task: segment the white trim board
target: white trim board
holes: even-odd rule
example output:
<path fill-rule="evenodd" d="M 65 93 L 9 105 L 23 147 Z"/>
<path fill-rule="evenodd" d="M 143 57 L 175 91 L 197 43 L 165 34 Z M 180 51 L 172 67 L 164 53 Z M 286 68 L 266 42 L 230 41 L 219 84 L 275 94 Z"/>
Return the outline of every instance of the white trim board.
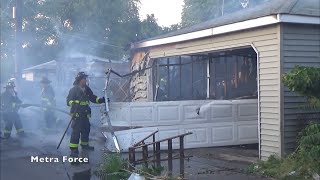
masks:
<path fill-rule="evenodd" d="M 320 17 L 306 16 L 298 15 L 279 14 L 275 15 L 271 15 L 254 19 L 244 21 L 216 27 L 192 32 L 184 34 L 168 37 L 162 38 L 146 41 L 140 43 L 132 44 L 132 49 L 136 49 L 141 48 L 167 44 L 180 42 L 185 41 L 202 38 L 227 33 L 248 29 L 279 23 L 288 23 L 311 24 L 320 24 Z"/>

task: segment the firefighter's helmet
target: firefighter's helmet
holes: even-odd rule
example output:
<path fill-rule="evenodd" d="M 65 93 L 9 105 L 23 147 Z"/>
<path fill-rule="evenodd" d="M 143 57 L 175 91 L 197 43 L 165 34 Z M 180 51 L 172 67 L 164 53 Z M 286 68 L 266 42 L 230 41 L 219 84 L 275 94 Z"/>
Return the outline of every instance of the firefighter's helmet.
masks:
<path fill-rule="evenodd" d="M 88 77 L 87 73 L 86 75 L 85 72 L 79 72 L 76 77 L 76 80 L 80 81 L 80 80 Z"/>
<path fill-rule="evenodd" d="M 75 78 L 75 80 L 73 84 L 74 85 L 78 84 L 80 81 L 81 80 L 88 77 L 87 73 L 86 75 L 85 72 L 79 72 Z"/>
<path fill-rule="evenodd" d="M 50 84 L 52 82 L 46 77 L 42 77 L 41 81 L 40 82 L 40 83 L 45 84 Z"/>

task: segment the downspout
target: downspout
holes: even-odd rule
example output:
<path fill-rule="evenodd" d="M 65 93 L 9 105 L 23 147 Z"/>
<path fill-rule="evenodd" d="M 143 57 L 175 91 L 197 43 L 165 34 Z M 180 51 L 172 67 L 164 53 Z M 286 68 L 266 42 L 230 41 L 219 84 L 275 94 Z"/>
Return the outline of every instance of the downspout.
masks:
<path fill-rule="evenodd" d="M 259 52 L 257 48 L 255 47 L 253 43 L 250 44 L 252 48 L 253 48 L 256 53 L 257 57 L 257 82 L 258 104 L 258 136 L 259 146 L 258 144 L 259 150 L 259 159 L 261 159 L 261 127 L 260 106 L 260 75 L 259 62 L 260 64 L 259 57 Z"/>
<path fill-rule="evenodd" d="M 210 57 L 208 57 L 207 64 L 207 99 L 211 98 L 210 97 Z"/>

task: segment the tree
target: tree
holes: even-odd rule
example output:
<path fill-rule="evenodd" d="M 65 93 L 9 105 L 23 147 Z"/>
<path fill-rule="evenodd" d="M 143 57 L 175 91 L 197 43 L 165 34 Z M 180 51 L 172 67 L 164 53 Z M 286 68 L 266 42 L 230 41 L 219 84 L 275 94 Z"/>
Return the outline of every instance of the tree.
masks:
<path fill-rule="evenodd" d="M 229 14 L 242 9 L 244 8 L 241 4 L 241 1 L 237 0 L 200 0 L 202 1 L 194 0 L 184 0 L 184 4 L 182 14 L 182 26 L 185 27 L 201 23 L 202 22 L 222 16 L 222 15 Z M 245 8 L 251 8 L 255 7 L 255 6 L 266 2 L 270 0 L 250 0 L 248 5 Z"/>
<path fill-rule="evenodd" d="M 200 1 L 196 0 L 184 0 L 184 4 L 182 14 L 182 22 L 181 22 L 183 27 L 190 26 L 196 24 L 218 17 L 220 12 L 221 12 L 220 5 L 220 1 L 218 0 L 204 0 Z"/>
<path fill-rule="evenodd" d="M 139 0 L 75 0 L 71 1 L 63 0 L 41 0 L 37 1 L 23 1 L 23 60 L 24 64 L 21 65 L 23 68 L 55 59 L 79 52 L 83 53 L 87 53 L 115 60 L 120 60 L 128 54 L 128 48 L 131 43 L 143 39 L 158 35 L 166 31 L 159 27 L 154 16 L 150 15 L 146 20 L 140 21 L 138 8 Z M 6 79 L 13 73 L 14 67 L 14 24 L 10 14 L 15 1 L 9 0 L 1 0 L 1 76 L 2 80 Z"/>
<path fill-rule="evenodd" d="M 147 18 L 141 22 L 139 34 L 137 34 L 137 40 L 142 40 L 159 35 L 160 33 L 161 35 L 162 28 L 157 24 L 157 20 L 154 15 L 155 14 L 150 14 L 152 15 L 147 15 Z"/>
<path fill-rule="evenodd" d="M 1 60 L 0 64 L 1 70 L 1 82 L 3 82 L 10 77 L 10 76 L 14 71 L 14 61 L 15 44 L 14 23 L 13 19 L 10 17 L 12 16 L 10 12 L 10 0 L 5 0 L 1 1 L 1 30 L 0 32 L 1 36 L 0 47 L 1 49 L 0 54 Z"/>

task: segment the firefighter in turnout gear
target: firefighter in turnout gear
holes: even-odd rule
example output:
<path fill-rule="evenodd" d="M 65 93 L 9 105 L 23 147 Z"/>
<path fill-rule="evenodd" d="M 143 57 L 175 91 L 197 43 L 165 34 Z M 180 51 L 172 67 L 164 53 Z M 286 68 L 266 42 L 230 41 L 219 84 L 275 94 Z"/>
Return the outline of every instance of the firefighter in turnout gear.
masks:
<path fill-rule="evenodd" d="M 51 81 L 48 78 L 44 77 L 43 77 L 41 81 L 40 81 L 42 89 L 41 94 L 41 103 L 43 107 L 44 114 L 44 118 L 46 122 L 46 127 L 47 129 L 51 129 L 54 128 L 56 119 L 55 114 L 53 110 L 50 110 L 50 106 L 55 107 L 56 103 L 55 98 L 55 94 L 53 89 L 51 85 L 50 86 Z"/>
<path fill-rule="evenodd" d="M 92 90 L 87 86 L 87 79 L 88 75 L 83 72 L 79 72 L 75 79 L 73 85 L 75 86 L 71 88 L 67 97 L 67 105 L 71 107 L 70 113 L 71 113 L 73 120 L 71 125 L 72 129 L 72 132 L 69 146 L 71 150 L 71 157 L 77 157 L 79 153 L 78 148 L 79 140 L 81 136 L 81 140 L 80 144 L 83 149 L 90 150 L 94 150 L 95 147 L 89 146 L 89 142 L 90 124 L 89 119 L 91 116 L 91 109 L 89 106 L 89 101 L 93 102 L 98 104 L 105 103 L 105 98 L 100 98 L 93 94 Z"/>
<path fill-rule="evenodd" d="M 3 87 L 7 89 L 1 95 L 1 104 L 2 116 L 5 123 L 4 136 L 3 138 L 10 138 L 13 126 L 15 126 L 17 134 L 21 137 L 25 135 L 24 132 L 23 127 L 18 111 L 21 106 L 22 102 L 17 96 L 17 92 L 14 90 L 15 86 L 14 82 L 12 81 L 8 81 L 5 87 Z"/>

